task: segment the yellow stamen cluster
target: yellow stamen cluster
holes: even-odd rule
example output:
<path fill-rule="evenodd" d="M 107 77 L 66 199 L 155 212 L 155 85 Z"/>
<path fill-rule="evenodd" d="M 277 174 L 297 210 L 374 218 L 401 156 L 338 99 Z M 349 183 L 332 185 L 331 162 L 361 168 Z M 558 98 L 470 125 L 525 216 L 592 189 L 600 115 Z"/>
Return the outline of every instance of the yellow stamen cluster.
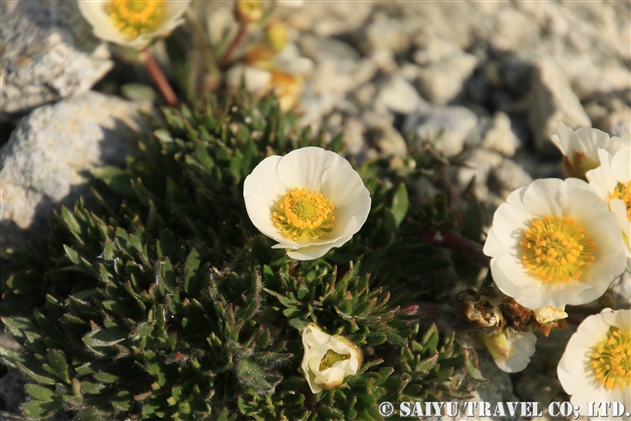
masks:
<path fill-rule="evenodd" d="M 315 191 L 308 191 L 304 188 L 295 188 L 288 191 L 276 204 L 272 213 L 273 222 L 280 230 L 285 237 L 293 241 L 302 242 L 316 239 L 329 232 L 333 229 L 333 222 L 335 217 L 333 213 L 335 206 L 321 193 Z"/>
<path fill-rule="evenodd" d="M 611 390 L 618 386 L 622 391 L 631 386 L 631 335 L 628 333 L 624 333 L 617 327 L 610 328 L 608 338 L 594 348 L 594 351 L 591 357 L 591 364 L 597 379 L 599 379 L 606 388 Z"/>
<path fill-rule="evenodd" d="M 582 274 L 581 266 L 589 266 L 594 259 L 595 244 L 593 240 L 587 236 L 587 231 L 583 229 L 581 225 L 569 217 L 559 217 L 550 216 L 537 220 L 531 223 L 531 228 L 526 231 L 520 244 L 522 252 L 522 260 L 527 269 L 535 276 L 544 282 L 567 282 L 571 280 L 577 280 Z"/>
<path fill-rule="evenodd" d="M 627 217 L 631 222 L 631 181 L 625 186 L 621 183 L 619 183 L 615 190 L 613 194 L 613 198 L 620 199 L 625 203 L 627 210 Z"/>
<path fill-rule="evenodd" d="M 111 0 L 105 9 L 107 13 L 117 29 L 131 39 L 137 38 L 140 34 L 154 31 L 159 25 L 164 13 L 164 0 Z"/>
<path fill-rule="evenodd" d="M 329 349 L 324 356 L 320 362 L 319 369 L 321 372 L 327 369 L 332 367 L 336 363 L 342 361 L 347 360 L 351 358 L 351 354 L 339 354 L 334 351 Z"/>

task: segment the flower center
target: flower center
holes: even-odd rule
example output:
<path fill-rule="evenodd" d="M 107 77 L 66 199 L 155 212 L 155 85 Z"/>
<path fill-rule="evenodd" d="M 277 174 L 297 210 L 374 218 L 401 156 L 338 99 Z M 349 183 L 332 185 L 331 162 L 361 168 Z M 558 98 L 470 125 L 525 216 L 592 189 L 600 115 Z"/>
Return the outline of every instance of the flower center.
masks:
<path fill-rule="evenodd" d="M 582 273 L 581 267 L 590 265 L 595 258 L 593 255 L 595 250 L 594 240 L 586 236 L 587 231 L 582 228 L 580 224 L 568 217 L 559 217 L 549 216 L 533 222 L 520 243 L 523 263 L 532 274 L 545 282 L 565 282 L 578 279 Z"/>
<path fill-rule="evenodd" d="M 335 217 L 333 213 L 334 205 L 322 194 L 315 191 L 307 191 L 303 188 L 294 188 L 286 193 L 283 198 L 276 203 L 272 215 L 273 223 L 280 229 L 282 234 L 290 240 L 298 242 L 316 239 L 327 233 L 331 232 L 333 228 L 333 221 Z"/>
<path fill-rule="evenodd" d="M 613 389 L 617 386 L 622 390 L 631 385 L 631 335 L 623 332 L 617 327 L 610 328 L 608 338 L 594 348 L 594 351 L 591 357 L 591 365 L 597 377 L 607 389 Z"/>
<path fill-rule="evenodd" d="M 334 351 L 329 349 L 325 355 L 320 362 L 319 368 L 320 372 L 332 367 L 336 363 L 342 361 L 347 360 L 351 358 L 351 354 L 339 354 Z"/>
<path fill-rule="evenodd" d="M 105 10 L 114 24 L 116 28 L 131 39 L 136 38 L 143 33 L 154 31 L 157 27 L 164 12 L 164 0 L 111 0 Z"/>
<path fill-rule="evenodd" d="M 621 183 L 619 183 L 615 190 L 613 194 L 613 198 L 620 199 L 625 203 L 627 210 L 627 217 L 631 222 L 631 181 L 625 186 Z"/>

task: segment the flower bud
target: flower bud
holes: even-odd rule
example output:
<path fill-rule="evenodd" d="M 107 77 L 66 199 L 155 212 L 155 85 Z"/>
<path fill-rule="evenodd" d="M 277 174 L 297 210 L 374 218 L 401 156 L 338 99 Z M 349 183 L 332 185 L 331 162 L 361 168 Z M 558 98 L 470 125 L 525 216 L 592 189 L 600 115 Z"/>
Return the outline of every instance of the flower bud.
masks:
<path fill-rule="evenodd" d="M 302 338 L 305 351 L 301 366 L 311 390 L 315 394 L 324 389 L 328 390 L 340 386 L 347 377 L 357 374 L 362 362 L 362 354 L 359 348 L 349 340 L 339 335 L 329 335 L 313 324 L 309 324 L 302 332 Z"/>
<path fill-rule="evenodd" d="M 237 19 L 240 23 L 245 24 L 257 22 L 262 18 L 264 13 L 263 6 L 261 0 L 236 0 L 235 5 L 235 15 Z"/>

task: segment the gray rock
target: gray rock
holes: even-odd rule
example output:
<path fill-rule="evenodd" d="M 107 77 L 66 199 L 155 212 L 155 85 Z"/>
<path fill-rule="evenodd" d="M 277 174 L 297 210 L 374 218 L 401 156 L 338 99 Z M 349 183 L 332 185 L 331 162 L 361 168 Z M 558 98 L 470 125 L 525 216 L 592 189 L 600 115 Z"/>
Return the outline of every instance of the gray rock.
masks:
<path fill-rule="evenodd" d="M 451 56 L 454 56 L 462 52 L 458 44 L 441 38 L 434 37 L 424 40 L 422 46 L 414 52 L 413 61 L 419 65 L 424 66 L 439 62 Z"/>
<path fill-rule="evenodd" d="M 489 149 L 500 153 L 505 156 L 510 157 L 514 155 L 516 151 L 521 145 L 520 141 L 512 130 L 510 118 L 505 113 L 497 112 L 494 116 L 490 127 L 484 135 L 481 147 L 485 149 Z"/>
<path fill-rule="evenodd" d="M 524 170 L 522 166 L 509 159 L 503 159 L 499 166 L 493 169 L 492 174 L 493 176 L 492 183 L 497 183 L 497 185 L 493 186 L 495 191 L 497 191 L 500 197 L 506 197 L 513 191 L 518 188 L 525 186 L 533 181 L 530 175 Z"/>
<path fill-rule="evenodd" d="M 54 105 L 45 105 L 34 110 L 19 123 L 7 143 L 0 150 L 0 228 L 0 241 L 3 253 L 8 248 L 23 248 L 26 242 L 25 230 L 36 230 L 40 233 L 47 229 L 47 218 L 53 210 L 63 205 L 70 205 L 89 190 L 90 170 L 103 165 L 124 165 L 126 156 L 136 151 L 136 140 L 140 133 L 147 134 L 147 128 L 141 117 L 141 113 L 150 113 L 150 105 L 131 102 L 90 91 L 61 101 Z"/>
<path fill-rule="evenodd" d="M 92 33 L 92 29 L 82 16 L 75 1 L 52 0 L 35 2 L 26 0 L 0 2 L 0 43 L 2 47 L 2 57 L 0 63 L 1 109 L 2 113 L 24 113 L 37 106 L 88 90 L 112 68 L 113 64 L 106 44 L 97 39 Z"/>
<path fill-rule="evenodd" d="M 581 127 L 591 127 L 591 121 L 585 111 L 578 98 L 574 93 L 562 71 L 552 60 L 536 60 L 533 66 L 532 90 L 533 100 L 530 111 L 529 123 L 534 135 L 535 147 L 544 154 L 551 154 L 556 153 L 556 148 L 551 142 L 551 135 L 556 132 L 556 126 L 559 122 L 563 122 L 574 129 Z"/>
<path fill-rule="evenodd" d="M 420 96 L 415 87 L 402 77 L 398 75 L 394 75 L 385 82 L 374 100 L 374 108 L 378 111 L 387 110 L 393 112 L 405 114 L 409 114 L 420 108 L 427 110 L 428 106 Z"/>
<path fill-rule="evenodd" d="M 591 101 L 585 105 L 585 109 L 593 123 L 594 127 L 604 131 L 613 136 L 617 136 L 626 139 L 631 139 L 631 85 L 629 88 L 620 92 L 611 92 L 606 94 L 598 95 Z"/>
<path fill-rule="evenodd" d="M 396 157 L 403 158 L 408 154 L 407 145 L 403 137 L 396 129 L 391 126 L 387 126 L 382 128 L 376 129 L 371 133 L 372 142 L 378 146 L 382 157 Z"/>
<path fill-rule="evenodd" d="M 372 49 L 386 49 L 395 53 L 400 53 L 408 49 L 410 45 L 410 30 L 406 24 L 397 18 L 391 18 L 379 14 L 377 18 L 367 27 L 365 36 Z"/>
<path fill-rule="evenodd" d="M 424 98 L 426 98 L 431 102 L 440 105 L 444 105 L 456 98 L 463 88 L 463 82 L 471 76 L 478 63 L 477 57 L 465 52 L 449 57 L 442 61 L 430 65 L 420 70 L 418 79 L 419 89 Z"/>
<path fill-rule="evenodd" d="M 429 141 L 442 154 L 447 157 L 452 157 L 461 153 L 468 136 L 476 127 L 478 119 L 475 113 L 465 107 L 457 106 L 451 106 L 447 107 L 431 107 L 425 110 L 421 110 L 408 116 L 405 121 L 403 130 L 404 136 L 410 134 L 416 137 L 417 142 Z M 442 137 L 436 141 L 436 135 L 442 130 L 443 132 Z"/>

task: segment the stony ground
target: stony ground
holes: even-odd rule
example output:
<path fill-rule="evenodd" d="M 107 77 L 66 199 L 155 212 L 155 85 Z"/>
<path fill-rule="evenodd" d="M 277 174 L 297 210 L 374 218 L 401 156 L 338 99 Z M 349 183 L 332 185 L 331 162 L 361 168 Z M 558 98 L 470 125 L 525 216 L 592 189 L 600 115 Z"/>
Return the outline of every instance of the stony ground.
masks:
<path fill-rule="evenodd" d="M 301 102 L 301 123 L 332 136 L 344 130 L 347 151 L 360 161 L 378 156 L 392 157 L 393 165 L 408 152 L 406 140 L 418 148 L 444 130 L 441 140 L 431 146 L 451 162 L 447 173 L 456 191 L 463 191 L 471 182 L 489 217 L 510 192 L 540 177 L 561 177 L 560 156 L 549 141 L 557 122 L 563 121 L 574 128 L 590 126 L 627 139 L 631 133 L 631 2 L 591 2 L 587 3 L 543 2 L 319 2 L 306 0 L 302 7 L 279 6 L 278 16 L 290 25 L 290 38 L 300 56 L 310 59 L 313 64 Z M 97 165 L 122 165 L 125 154 L 134 153 L 134 135 L 147 129 L 138 115 L 149 110 L 147 103 L 129 101 L 107 95 L 109 84 L 96 85 L 100 92 L 89 91 L 121 57 L 90 35 L 73 3 L 50 1 L 43 4 L 21 1 L 1 3 L 0 42 L 3 48 L 0 82 L 2 89 L 2 124 L 4 145 L 0 151 L 0 239 L 3 247 L 25 247 L 28 236 L 45 228 L 47 215 L 61 204 L 70 204 L 87 191 L 87 172 Z M 478 390 L 481 401 L 540 401 L 544 408 L 549 402 L 567 400 L 556 378 L 556 365 L 572 329 L 539 339 L 535 356 L 526 371 L 511 376 L 498 370 L 482 351 L 482 372 L 492 381 Z M 17 412 L 23 397 L 17 377 L 2 371 L 0 382 L 0 411 Z M 230 5 L 223 2 L 208 3 L 208 25 L 217 33 L 230 28 Z M 620 298 L 629 306 L 629 290 L 620 292 Z M 431 194 L 432 186 L 421 185 L 418 191 Z"/>

